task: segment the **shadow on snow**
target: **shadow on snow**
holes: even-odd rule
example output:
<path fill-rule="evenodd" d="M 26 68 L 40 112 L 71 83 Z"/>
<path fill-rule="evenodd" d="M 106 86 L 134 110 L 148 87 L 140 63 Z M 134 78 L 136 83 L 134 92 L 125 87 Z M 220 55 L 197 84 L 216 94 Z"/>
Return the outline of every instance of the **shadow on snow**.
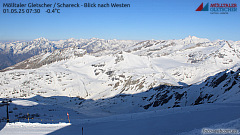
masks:
<path fill-rule="evenodd" d="M 138 119 L 126 121 L 115 121 L 89 124 L 88 122 L 82 122 L 80 121 L 92 118 L 110 116 L 118 114 L 143 112 L 147 110 L 155 110 L 196 105 L 204 103 L 212 103 L 215 99 L 207 93 L 204 96 L 201 92 L 208 88 L 213 89 L 217 86 L 222 86 L 224 81 L 228 79 L 235 78 L 235 84 L 239 84 L 239 77 L 234 74 L 239 75 L 240 69 L 235 73 L 234 72 L 226 73 L 225 71 L 209 78 L 200 84 L 196 85 L 187 85 L 179 82 L 185 86 L 174 86 L 162 85 L 150 89 L 145 92 L 134 94 L 120 94 L 110 98 L 96 100 L 86 99 L 75 97 L 58 96 L 44 97 L 37 95 L 31 98 L 26 99 L 16 98 L 12 99 L 13 103 L 10 104 L 9 109 L 10 122 L 28 122 L 32 123 L 36 122 L 41 123 L 57 123 L 62 122 L 69 123 L 67 113 L 70 114 L 71 125 L 55 131 L 49 134 L 50 135 L 69 133 L 74 134 L 80 134 L 82 131 L 82 127 L 90 134 L 141 134 L 155 132 L 159 130 L 165 131 L 169 131 L 173 133 L 187 131 L 223 122 L 225 122 L 230 119 L 235 119 L 240 117 L 240 110 L 235 108 L 230 109 L 222 108 L 218 110 L 196 111 L 197 112 L 182 113 L 178 115 L 170 114 L 166 116 L 160 116 L 156 118 L 147 120 L 140 120 Z M 188 101 L 187 99 L 191 90 L 198 90 L 197 96 L 192 101 Z M 2 121 L 6 120 L 6 107 L 0 107 Z M 229 87 L 220 90 L 227 92 L 231 90 L 234 86 L 230 84 Z M 4 128 L 6 123 L 2 122 L 0 129 Z M 31 104 L 24 104 L 24 101 L 31 101 Z M 100 112 L 99 116 L 94 114 Z M 228 119 L 223 118 L 228 115 Z M 132 103 L 136 100 L 136 104 Z M 171 130 L 171 128 L 175 128 L 175 130 Z M 189 128 L 184 129 L 185 126 Z M 133 129 L 137 127 L 139 129 Z"/>

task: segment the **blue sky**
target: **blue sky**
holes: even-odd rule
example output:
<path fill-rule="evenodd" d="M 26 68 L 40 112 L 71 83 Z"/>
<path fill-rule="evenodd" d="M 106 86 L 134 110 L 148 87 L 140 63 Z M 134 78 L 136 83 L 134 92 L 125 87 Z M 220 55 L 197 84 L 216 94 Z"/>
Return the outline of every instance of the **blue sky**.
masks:
<path fill-rule="evenodd" d="M 237 12 L 230 13 L 225 15 L 219 14 L 211 14 L 208 12 L 195 12 L 196 9 L 203 1 L 204 5 L 209 2 L 210 3 L 236 3 L 240 6 L 240 1 L 238 0 L 159 0 L 54 0 L 50 1 L 44 0 L 0 0 L 0 40 L 32 40 L 40 37 L 44 37 L 50 40 L 55 40 L 73 38 L 79 39 L 82 38 L 91 38 L 93 37 L 107 39 L 124 39 L 141 40 L 154 39 L 158 40 L 167 39 L 179 39 L 184 38 L 190 35 L 196 36 L 202 38 L 207 38 L 211 40 L 221 39 L 232 40 L 240 40 L 240 7 Z M 49 3 L 54 4 L 54 2 L 63 3 L 79 3 L 81 4 L 86 2 L 105 3 L 127 3 L 132 4 L 130 8 L 61 8 L 61 14 L 50 14 L 43 12 L 48 8 L 41 8 L 41 14 L 3 14 L 3 3 L 11 3 L 9 2 L 36 3 Z"/>

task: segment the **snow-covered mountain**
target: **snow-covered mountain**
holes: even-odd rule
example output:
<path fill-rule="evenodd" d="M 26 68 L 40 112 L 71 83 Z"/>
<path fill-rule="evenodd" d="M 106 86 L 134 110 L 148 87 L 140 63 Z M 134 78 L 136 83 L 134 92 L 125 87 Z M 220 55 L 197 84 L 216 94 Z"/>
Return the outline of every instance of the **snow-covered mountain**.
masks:
<path fill-rule="evenodd" d="M 230 41 L 220 40 L 212 41 L 191 36 L 184 39 L 176 40 L 162 40 L 132 41 L 121 40 L 83 39 L 78 40 L 74 39 L 55 41 L 49 41 L 43 38 L 28 42 L 14 42 L 1 44 L 1 53 L 14 56 L 22 56 L 29 53 L 32 57 L 0 71 L 0 99 L 7 98 L 13 98 L 10 117 L 15 121 L 26 121 L 27 113 L 31 114 L 32 121 L 38 122 L 50 120 L 60 122 L 67 112 L 71 114 L 74 122 L 79 123 L 79 119 L 118 115 L 122 115 L 142 112 L 151 113 L 151 111 L 164 110 L 158 114 L 169 115 L 172 110 L 176 109 L 181 112 L 182 107 L 188 107 L 201 104 L 216 103 L 228 103 L 239 102 L 240 96 L 240 41 Z M 5 108 L 0 107 L 0 112 L 4 111 Z M 189 109 L 185 109 L 184 113 L 188 113 Z M 3 115 L 2 120 L 6 119 Z"/>
<path fill-rule="evenodd" d="M 174 53 L 180 54 L 178 53 L 182 51 L 189 50 L 189 54 L 188 59 L 190 62 L 195 63 L 201 60 L 205 59 L 210 55 L 221 48 L 223 44 L 228 44 L 231 49 L 235 51 L 239 58 L 239 47 L 240 41 L 235 41 L 237 42 L 232 41 L 218 40 L 213 42 L 207 39 L 198 38 L 194 36 L 189 36 L 184 39 L 176 40 L 149 40 L 145 41 L 123 40 L 117 40 L 115 39 L 111 40 L 107 40 L 95 38 L 87 39 L 73 39 L 73 38 L 65 40 L 54 41 L 50 41 L 44 38 L 36 39 L 32 41 L 20 41 L 0 43 L 0 53 L 1 57 L 0 62 L 1 60 L 0 70 L 13 65 L 29 58 L 33 56 L 48 52 L 50 53 L 55 51 L 55 50 L 68 48 L 69 47 L 73 47 L 83 49 L 87 51 L 87 53 L 96 56 L 103 56 L 109 54 L 113 54 L 121 51 L 130 52 L 137 55 L 142 56 L 158 57 L 163 56 L 170 55 L 180 57 Z M 206 50 L 199 51 L 195 50 L 194 52 L 190 53 L 194 48 L 201 48 L 202 47 L 210 49 L 209 51 L 205 53 Z M 223 57 L 222 54 L 219 54 L 219 57 Z"/>
<path fill-rule="evenodd" d="M 55 41 L 50 41 L 47 39 L 43 38 L 39 38 L 32 41 L 19 41 L 0 43 L 0 64 L 0 69 L 3 69 L 10 66 L 27 59 L 33 56 L 41 54 L 41 53 L 52 52 L 58 49 L 62 49 L 70 47 L 78 47 L 84 49 L 89 53 L 92 53 L 97 55 L 101 55 L 101 53 L 105 53 L 104 54 L 113 52 L 118 51 L 130 45 L 137 43 L 137 41 L 129 40 L 117 40 L 115 39 L 111 40 L 107 40 L 95 38 L 87 39 L 81 39 L 79 40 L 71 38 L 71 39 Z"/>
<path fill-rule="evenodd" d="M 178 86 L 183 86 L 199 84 L 208 77 L 214 75 L 219 72 L 239 66 L 240 60 L 240 42 L 229 41 L 221 40 L 213 41 L 190 36 L 184 39 L 177 40 L 159 41 L 155 40 L 143 41 L 135 44 L 135 41 L 102 40 L 102 39 L 79 40 L 71 39 L 64 41 L 53 42 L 63 49 L 50 50 L 54 52 L 45 52 L 30 58 L 13 66 L 2 70 L 0 81 L 3 90 L 13 94 L 2 93 L 0 97 L 31 97 L 39 94 L 43 96 L 68 96 L 79 97 L 89 99 L 98 99 L 112 97 L 121 94 L 134 94 L 144 92 L 159 85 Z M 40 46 L 49 47 L 50 42 L 43 38 L 41 38 L 28 43 L 34 43 L 34 47 L 37 43 L 44 44 Z M 67 46 L 71 45 L 73 46 L 65 48 L 63 44 Z M 27 45 L 25 48 L 34 48 Z M 82 42 L 87 42 L 84 46 Z M 72 44 L 65 44 L 67 42 Z M 125 44 L 131 44 L 128 46 Z"/>
<path fill-rule="evenodd" d="M 108 83 L 109 89 L 104 89 L 106 86 L 103 78 L 100 80 L 89 77 L 85 74 L 79 72 L 71 73 L 70 70 L 64 72 L 61 67 L 57 69 L 57 72 L 45 69 L 37 70 L 22 70 L 8 71 L 4 74 L 1 74 L 2 77 L 1 84 L 2 89 L 1 94 L 1 98 L 9 97 L 13 99 L 13 103 L 10 110 L 15 112 L 10 115 L 13 121 L 25 121 L 26 113 L 30 113 L 33 122 L 38 122 L 43 119 L 45 123 L 50 119 L 55 122 L 64 121 L 59 118 L 64 118 L 66 112 L 70 113 L 72 118 L 77 120 L 84 118 L 90 118 L 124 114 L 129 113 L 135 113 L 181 107 L 191 106 L 210 103 L 232 103 L 239 102 L 240 92 L 240 70 L 239 65 L 237 65 L 230 69 L 209 77 L 204 81 L 198 84 L 179 86 L 172 86 L 166 83 L 159 83 L 158 86 L 153 86 L 144 91 L 146 83 L 142 80 L 131 80 L 134 78 L 125 78 L 126 82 L 124 85 L 119 85 L 118 82 L 114 84 L 115 90 Z M 5 108 L 1 107 L 1 111 L 3 112 Z M 144 79 L 148 81 L 151 79 L 144 78 Z M 118 79 L 120 84 L 122 79 Z M 80 70 L 84 69 L 83 67 L 78 69 Z M 117 89 L 119 86 L 121 89 Z"/>

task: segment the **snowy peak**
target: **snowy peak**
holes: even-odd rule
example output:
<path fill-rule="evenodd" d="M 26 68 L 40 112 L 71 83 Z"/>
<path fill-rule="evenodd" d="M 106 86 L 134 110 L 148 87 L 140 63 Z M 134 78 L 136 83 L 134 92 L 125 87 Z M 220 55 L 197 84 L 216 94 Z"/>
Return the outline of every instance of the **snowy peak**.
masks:
<path fill-rule="evenodd" d="M 74 38 L 70 38 L 65 41 L 69 42 L 73 42 L 78 40 Z"/>
<path fill-rule="evenodd" d="M 182 40 L 184 44 L 192 44 L 201 43 L 210 42 L 210 40 L 204 38 L 200 38 L 193 36 L 189 36 L 183 39 Z"/>
<path fill-rule="evenodd" d="M 188 41 L 194 43 L 208 42 L 209 42 L 211 41 L 205 38 L 199 38 L 194 36 L 190 36 L 189 34 L 189 36 L 181 40 L 183 40 Z"/>
<path fill-rule="evenodd" d="M 43 37 L 35 39 L 32 41 L 41 42 L 48 42 L 48 39 L 47 39 Z"/>
<path fill-rule="evenodd" d="M 200 40 L 202 38 L 197 38 L 199 37 L 189 35 L 189 36 L 183 39 L 184 40 Z"/>

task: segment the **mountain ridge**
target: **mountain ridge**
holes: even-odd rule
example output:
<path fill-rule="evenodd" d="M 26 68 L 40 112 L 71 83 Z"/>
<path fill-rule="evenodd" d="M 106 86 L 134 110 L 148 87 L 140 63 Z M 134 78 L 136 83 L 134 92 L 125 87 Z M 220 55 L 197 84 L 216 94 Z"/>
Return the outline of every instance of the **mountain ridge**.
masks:
<path fill-rule="evenodd" d="M 190 36 L 183 39 L 175 40 L 147 40 L 143 41 L 129 40 L 117 40 L 115 39 L 111 40 L 107 40 L 95 38 L 87 39 L 76 39 L 72 38 L 65 40 L 51 41 L 45 38 L 41 38 L 35 39 L 31 41 L 17 41 L 5 43 L 0 43 L 0 55 L 2 56 L 0 68 L 1 69 L 11 66 L 29 58 L 33 56 L 38 55 L 45 52 L 52 52 L 58 49 L 63 49 L 76 46 L 81 48 L 87 50 L 87 53 L 91 53 L 91 54 L 96 56 L 100 56 L 108 54 L 112 54 L 120 51 L 133 52 L 138 55 L 155 55 L 159 56 L 166 55 L 173 52 L 168 50 L 167 52 L 164 48 L 169 48 L 170 46 L 175 47 L 179 47 L 175 45 L 182 45 L 191 47 L 193 45 L 198 46 L 202 44 L 209 44 L 209 43 L 213 44 L 218 43 L 224 41 L 224 40 L 211 41 L 207 39 L 202 38 L 198 38 L 194 36 Z M 239 41 L 228 41 L 232 44 L 236 45 L 235 44 L 239 45 Z M 159 50 L 166 51 L 165 53 L 155 53 Z M 174 52 L 174 48 L 173 49 Z"/>
<path fill-rule="evenodd" d="M 126 46 L 123 46 L 116 41 L 110 41 L 95 39 L 91 39 L 91 41 L 82 41 L 81 46 L 77 46 L 74 38 L 67 41 L 56 41 L 61 42 L 58 46 L 63 48 L 50 51 L 46 50 L 23 61 L 5 69 L 0 71 L 0 97 L 13 99 L 14 109 L 14 115 L 10 114 L 12 119 L 18 119 L 27 118 L 26 113 L 32 113 L 32 117 L 40 116 L 44 121 L 51 120 L 59 121 L 59 117 L 66 116 L 66 111 L 71 114 L 71 118 L 81 120 L 78 118 L 95 118 L 125 114 L 135 114 L 143 112 L 178 110 L 203 104 L 233 103 L 239 101 L 240 93 L 240 61 L 239 54 L 240 42 L 227 41 L 223 40 L 215 41 L 210 41 L 206 39 L 199 39 L 195 37 L 187 37 L 186 39 L 180 40 L 151 40 L 138 42 L 134 44 L 126 45 L 125 41 L 120 42 Z M 40 42 L 48 44 L 48 40 L 39 38 L 36 42 Z M 35 121 L 40 121 L 36 117 Z M 13 48 L 11 52 L 15 52 Z M 29 107 L 24 106 L 29 104 Z"/>

